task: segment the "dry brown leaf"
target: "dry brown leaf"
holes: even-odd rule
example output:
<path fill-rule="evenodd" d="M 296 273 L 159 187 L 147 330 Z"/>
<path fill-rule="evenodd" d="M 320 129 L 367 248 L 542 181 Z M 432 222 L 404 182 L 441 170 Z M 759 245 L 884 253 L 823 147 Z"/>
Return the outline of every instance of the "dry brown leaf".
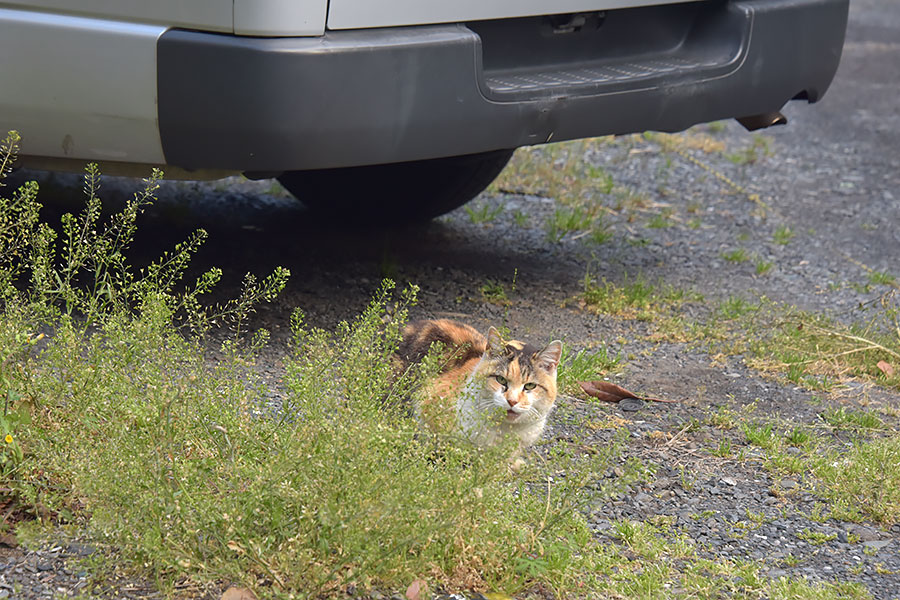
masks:
<path fill-rule="evenodd" d="M 11 548 L 15 548 L 19 546 L 17 539 L 15 535 L 10 533 L 2 533 L 0 536 L 0 545 L 5 546 Z"/>
<path fill-rule="evenodd" d="M 877 368 L 883 372 L 887 377 L 892 377 L 894 374 L 894 367 L 889 363 L 883 360 L 882 360 L 877 363 Z"/>
<path fill-rule="evenodd" d="M 602 401 L 618 403 L 622 400 L 629 398 L 633 398 L 649 402 L 658 402 L 671 403 L 675 402 L 674 400 L 660 399 L 644 397 L 639 396 L 615 384 L 601 380 L 578 382 L 585 393 Z"/>
<path fill-rule="evenodd" d="M 410 584 L 406 591 L 405 596 L 408 600 L 421 600 L 426 587 L 426 581 L 419 579 L 417 579 Z"/>
<path fill-rule="evenodd" d="M 221 600 L 257 600 L 257 598 L 253 592 L 246 588 L 230 587 L 222 594 Z"/>

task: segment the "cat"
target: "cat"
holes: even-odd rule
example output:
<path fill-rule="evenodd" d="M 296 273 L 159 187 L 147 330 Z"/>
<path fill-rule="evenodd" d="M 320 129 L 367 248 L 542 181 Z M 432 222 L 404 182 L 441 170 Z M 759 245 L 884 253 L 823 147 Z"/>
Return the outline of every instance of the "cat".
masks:
<path fill-rule="evenodd" d="M 557 395 L 557 368 L 562 354 L 562 343 L 557 339 L 541 349 L 519 341 L 503 339 L 496 328 L 490 327 L 486 337 L 469 325 L 446 319 L 413 321 L 404 327 L 398 353 L 402 366 L 421 361 L 428 353 L 434 343 L 442 345 L 441 372 L 423 387 L 415 401 L 416 414 L 431 430 L 448 431 L 454 428 L 478 446 L 483 447 L 494 445 L 511 434 L 517 438 L 520 449 L 529 446 L 541 437 Z"/>

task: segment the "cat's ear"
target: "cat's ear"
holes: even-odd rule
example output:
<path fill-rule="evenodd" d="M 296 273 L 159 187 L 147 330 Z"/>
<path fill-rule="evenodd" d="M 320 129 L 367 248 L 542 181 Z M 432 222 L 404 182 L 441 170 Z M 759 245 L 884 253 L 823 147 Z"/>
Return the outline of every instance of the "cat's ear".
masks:
<path fill-rule="evenodd" d="M 562 352 L 562 341 L 555 340 L 548 345 L 536 355 L 536 365 L 550 374 L 555 371 L 560 361 Z"/>
<path fill-rule="evenodd" d="M 499 332 L 495 327 L 491 326 L 487 334 L 487 347 L 488 353 L 494 356 L 501 356 L 505 354 L 506 350 L 506 346 Z"/>

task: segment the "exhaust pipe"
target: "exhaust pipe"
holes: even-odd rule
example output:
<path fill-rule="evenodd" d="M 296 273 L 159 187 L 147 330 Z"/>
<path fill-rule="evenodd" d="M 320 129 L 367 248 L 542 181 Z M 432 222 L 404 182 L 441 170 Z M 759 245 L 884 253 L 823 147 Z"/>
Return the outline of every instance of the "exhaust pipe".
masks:
<path fill-rule="evenodd" d="M 739 118 L 735 118 L 742 126 L 750 132 L 769 127 L 779 125 L 784 125 L 788 122 L 785 116 L 777 111 Z"/>

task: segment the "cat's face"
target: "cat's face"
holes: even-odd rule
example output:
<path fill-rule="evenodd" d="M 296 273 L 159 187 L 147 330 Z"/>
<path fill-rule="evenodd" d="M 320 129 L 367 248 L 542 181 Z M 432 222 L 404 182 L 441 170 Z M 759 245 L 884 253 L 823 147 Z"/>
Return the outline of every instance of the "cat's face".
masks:
<path fill-rule="evenodd" d="M 516 341 L 504 341 L 492 326 L 487 337 L 487 349 L 474 374 L 474 381 L 478 382 L 480 388 L 477 400 L 477 408 L 492 420 L 499 419 L 510 428 L 529 427 L 544 421 L 552 409 L 557 393 L 556 379 L 557 369 L 561 354 L 561 342 L 555 340 L 542 350 Z"/>

